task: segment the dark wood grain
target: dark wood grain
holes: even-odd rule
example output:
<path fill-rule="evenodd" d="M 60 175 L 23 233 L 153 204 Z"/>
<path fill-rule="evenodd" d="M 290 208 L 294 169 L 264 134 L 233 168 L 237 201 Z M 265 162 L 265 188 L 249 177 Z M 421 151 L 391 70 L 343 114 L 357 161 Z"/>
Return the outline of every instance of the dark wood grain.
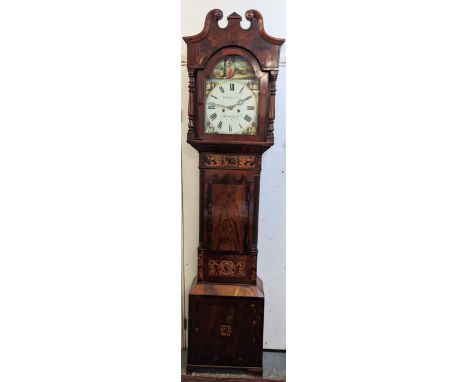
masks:
<path fill-rule="evenodd" d="M 228 285 L 194 283 L 189 298 L 189 327 L 188 370 L 207 367 L 234 367 L 249 368 L 253 371 L 261 372 L 262 364 L 264 301 L 262 284 L 260 281 L 257 285 L 248 287 Z"/>
<path fill-rule="evenodd" d="M 286 40 L 269 36 L 264 30 L 263 19 L 259 11 L 253 10 L 248 10 L 245 15 L 252 25 L 247 29 L 243 29 L 240 24 L 241 20 L 241 16 L 236 13 L 231 14 L 227 19 L 229 24 L 224 28 L 221 28 L 217 22 L 223 18 L 223 12 L 217 8 L 207 13 L 203 30 L 197 35 L 184 37 L 184 40 L 187 44 L 187 61 L 190 68 L 200 69 L 205 67 L 207 62 L 215 52 L 224 47 L 236 45 L 242 46 L 255 54 L 263 70 L 277 69 L 279 65 L 279 59 L 280 47 Z"/>
<path fill-rule="evenodd" d="M 200 192 L 202 196 L 200 207 L 200 224 L 199 231 L 200 237 L 199 254 L 203 253 L 201 260 L 204 264 L 199 265 L 199 281 L 220 282 L 227 282 L 255 284 L 256 280 L 257 244 L 258 208 L 259 183 L 260 161 L 253 157 L 247 157 L 240 159 L 240 155 L 230 155 L 231 161 L 226 163 L 224 155 L 216 162 L 210 161 L 207 167 L 202 169 L 200 180 Z M 216 275 L 210 271 L 210 261 L 214 261 L 217 256 L 219 260 L 236 263 L 243 262 L 243 272 L 235 274 L 220 273 Z M 232 168 L 237 163 L 248 168 Z"/>
<path fill-rule="evenodd" d="M 241 18 L 237 13 L 230 14 L 226 28 L 222 28 L 217 24 L 223 17 L 222 10 L 214 9 L 207 14 L 203 30 L 197 35 L 184 37 L 187 47 L 187 63 L 189 78 L 189 93 L 187 142 L 199 152 L 200 190 L 198 263 L 196 276 L 189 295 L 189 339 L 187 372 L 200 368 L 241 368 L 257 374 L 262 374 L 262 362 L 264 299 L 262 282 L 257 276 L 257 261 L 258 219 L 262 154 L 274 144 L 274 131 L 276 82 L 279 68 L 280 48 L 284 40 L 270 36 L 265 32 L 263 18 L 257 10 L 248 10 L 245 15 L 251 26 L 245 30 L 240 26 Z M 241 73 L 239 68 L 223 67 L 220 76 L 232 76 L 236 73 L 249 76 L 255 86 L 258 110 L 256 127 L 244 134 L 214 134 L 205 132 L 205 99 L 206 89 L 211 90 L 211 77 L 218 62 L 231 62 L 233 56 L 240 56 L 249 69 Z"/>
<path fill-rule="evenodd" d="M 259 276 L 255 285 L 224 284 L 218 283 L 198 283 L 195 277 L 191 286 L 190 295 L 203 295 L 241 297 L 264 297 L 263 283 Z"/>

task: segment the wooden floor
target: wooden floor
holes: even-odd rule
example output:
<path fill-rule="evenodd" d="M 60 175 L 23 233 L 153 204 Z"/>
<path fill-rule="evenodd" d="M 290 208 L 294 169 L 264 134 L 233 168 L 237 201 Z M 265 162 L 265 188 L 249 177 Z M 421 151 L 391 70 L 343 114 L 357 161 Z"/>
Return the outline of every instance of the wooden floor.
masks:
<path fill-rule="evenodd" d="M 187 357 L 186 350 L 183 350 L 181 359 L 182 363 L 182 382 L 213 382 L 217 381 L 222 382 L 286 382 L 286 352 L 270 351 L 264 351 L 263 356 L 263 376 L 261 377 L 246 373 L 233 370 L 232 371 L 224 370 L 217 371 L 209 370 L 200 370 L 190 374 L 186 374 L 186 361 Z"/>

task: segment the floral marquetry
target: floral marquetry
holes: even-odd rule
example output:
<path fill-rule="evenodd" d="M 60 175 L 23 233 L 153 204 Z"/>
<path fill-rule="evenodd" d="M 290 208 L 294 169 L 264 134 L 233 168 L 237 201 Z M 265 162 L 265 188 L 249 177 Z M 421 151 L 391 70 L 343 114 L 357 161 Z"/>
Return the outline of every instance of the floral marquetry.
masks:
<path fill-rule="evenodd" d="M 261 155 L 233 155 L 223 154 L 205 153 L 201 153 L 200 156 L 200 168 L 223 168 L 256 169 L 260 169 L 261 163 Z"/>
<path fill-rule="evenodd" d="M 216 276 L 239 277 L 245 277 L 246 273 L 246 266 L 245 262 L 241 261 L 236 262 L 225 260 L 221 261 L 211 260 L 209 262 L 209 276 Z"/>

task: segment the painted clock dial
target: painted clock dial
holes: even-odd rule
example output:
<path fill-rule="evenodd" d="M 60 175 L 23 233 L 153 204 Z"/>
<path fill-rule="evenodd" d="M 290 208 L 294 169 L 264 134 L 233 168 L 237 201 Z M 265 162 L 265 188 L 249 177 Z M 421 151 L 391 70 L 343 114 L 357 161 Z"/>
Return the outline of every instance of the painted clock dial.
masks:
<path fill-rule="evenodd" d="M 205 133 L 216 134 L 254 135 L 257 133 L 258 115 L 258 104 L 259 82 L 251 65 L 247 60 L 240 56 L 226 56 L 216 63 L 212 75 L 205 80 Z"/>

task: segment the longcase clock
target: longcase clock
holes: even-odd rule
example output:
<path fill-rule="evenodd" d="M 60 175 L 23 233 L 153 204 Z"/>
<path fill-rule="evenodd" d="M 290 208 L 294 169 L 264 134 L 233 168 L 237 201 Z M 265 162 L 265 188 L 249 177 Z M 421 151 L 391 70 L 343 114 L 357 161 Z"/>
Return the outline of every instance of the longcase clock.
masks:
<path fill-rule="evenodd" d="M 262 155 L 274 143 L 275 96 L 281 46 L 285 40 L 269 36 L 265 31 L 261 14 L 255 10 L 248 10 L 245 15 L 251 26 L 245 30 L 240 26 L 241 17 L 235 13 L 229 15 L 227 27 L 221 28 L 217 23 L 223 16 L 222 10 L 214 9 L 207 14 L 203 30 L 197 35 L 184 37 L 187 47 L 187 63 L 189 78 L 188 133 L 186 141 L 199 152 L 200 194 L 199 238 L 197 275 L 193 282 L 189 296 L 188 355 L 187 372 L 200 368 L 239 368 L 262 374 L 264 293 L 261 279 L 257 275 L 257 243 L 260 179 Z"/>

